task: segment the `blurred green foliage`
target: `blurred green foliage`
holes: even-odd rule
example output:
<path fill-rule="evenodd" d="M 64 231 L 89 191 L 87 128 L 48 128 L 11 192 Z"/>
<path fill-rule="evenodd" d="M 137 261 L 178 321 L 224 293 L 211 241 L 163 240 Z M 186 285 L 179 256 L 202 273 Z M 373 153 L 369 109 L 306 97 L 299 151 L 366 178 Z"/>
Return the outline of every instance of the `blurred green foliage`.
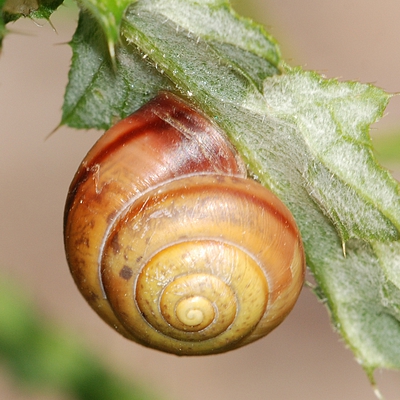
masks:
<path fill-rule="evenodd" d="M 69 334 L 67 330 L 55 326 L 44 318 L 32 307 L 32 303 L 22 295 L 23 291 L 3 276 L 0 280 L 0 362 L 6 365 L 18 382 L 37 391 L 41 389 L 46 390 L 53 389 L 69 395 L 73 398 L 79 400 L 155 400 L 161 398 L 146 391 L 133 382 L 127 382 L 101 363 L 99 358 L 90 353 L 76 338 L 73 334 Z"/>

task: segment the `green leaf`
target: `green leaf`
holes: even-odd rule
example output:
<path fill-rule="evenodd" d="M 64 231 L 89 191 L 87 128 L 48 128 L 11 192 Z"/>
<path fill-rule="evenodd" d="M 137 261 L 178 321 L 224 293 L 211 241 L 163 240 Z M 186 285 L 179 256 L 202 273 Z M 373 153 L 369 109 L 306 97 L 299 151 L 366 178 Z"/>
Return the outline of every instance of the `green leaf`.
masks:
<path fill-rule="evenodd" d="M 81 0 L 78 1 L 82 8 L 88 10 L 98 22 L 104 32 L 111 60 L 114 61 L 116 55 L 115 52 L 115 46 L 119 41 L 119 33 L 120 25 L 123 13 L 127 6 L 136 0 Z"/>
<path fill-rule="evenodd" d="M 4 37 L 7 32 L 6 25 L 8 22 L 15 21 L 22 17 L 28 17 L 34 19 L 45 19 L 49 21 L 51 15 L 63 2 L 63 0 L 0 0 L 0 8 L 1 12 L 0 19 L 0 47 Z"/>
<path fill-rule="evenodd" d="M 382 115 L 390 97 L 382 90 L 370 85 L 364 85 L 354 82 L 339 83 L 334 80 L 326 80 L 314 73 L 303 73 L 299 70 L 294 70 L 281 77 L 266 81 L 264 89 L 264 99 L 273 110 L 274 116 L 295 124 L 306 145 L 309 158 L 303 172 L 309 194 L 335 225 L 343 241 L 353 238 L 391 240 L 399 239 L 400 201 L 398 185 L 386 171 L 378 167 L 373 156 L 371 141 L 368 135 L 368 127 Z"/>
<path fill-rule="evenodd" d="M 5 23 L 19 19 L 21 17 L 28 17 L 34 19 L 44 19 L 49 20 L 51 15 L 63 2 L 63 0 L 3 0 L 3 4 L 1 6 L 3 20 Z"/>
<path fill-rule="evenodd" d="M 371 378 L 373 370 L 379 367 L 400 368 L 400 286 L 397 278 L 400 253 L 400 191 L 398 183 L 375 161 L 368 132 L 370 124 L 380 118 L 391 96 L 371 85 L 326 79 L 315 73 L 287 67 L 282 63 L 276 42 L 257 25 L 236 15 L 224 1 L 140 0 L 126 10 L 121 23 L 122 39 L 117 47 L 115 69 L 106 51 L 110 38 L 101 41 L 92 39 L 101 27 L 84 12 L 73 42 L 74 57 L 64 108 L 63 123 L 79 127 L 107 127 L 116 119 L 133 111 L 160 89 L 171 89 L 187 98 L 201 108 L 224 129 L 247 163 L 250 171 L 261 183 L 270 188 L 284 201 L 294 215 L 301 231 L 307 255 L 307 263 L 314 275 L 317 283 L 315 290 L 328 307 L 334 324 Z"/>
<path fill-rule="evenodd" d="M 117 120 L 126 116 L 156 95 L 161 86 L 166 89 L 172 89 L 170 82 L 161 75 L 136 52 L 129 52 L 125 46 L 119 46 L 116 50 L 116 59 L 117 69 L 114 68 L 109 55 L 107 43 L 101 27 L 89 13 L 81 13 L 77 29 L 71 43 L 73 51 L 72 64 L 69 75 L 69 81 L 63 105 L 63 115 L 61 123 L 77 128 L 92 128 L 105 129 L 112 125 Z"/>
<path fill-rule="evenodd" d="M 74 54 L 63 109 L 62 123 L 77 128 L 107 128 L 119 117 L 124 117 L 153 97 L 161 89 L 172 89 L 175 85 L 167 78 L 167 73 L 179 75 L 179 71 L 174 69 L 163 74 L 162 68 L 149 64 L 146 59 L 148 55 L 143 49 L 136 49 L 123 43 L 116 47 L 115 61 L 117 65 L 115 69 L 107 51 L 108 41 L 102 34 L 104 31 L 101 24 L 96 23 L 97 18 L 92 18 L 89 13 L 82 13 L 77 30 L 71 43 Z M 249 21 L 244 19 L 237 21 L 232 11 L 228 9 L 224 2 L 218 7 L 214 4 L 213 11 L 218 17 L 219 25 L 224 18 L 232 22 L 236 37 L 241 46 L 240 51 L 230 43 L 220 42 L 221 32 L 214 32 L 211 28 L 207 30 L 202 25 L 211 25 L 209 16 L 200 26 L 195 18 L 196 25 L 190 28 L 191 36 L 197 34 L 196 28 L 213 43 L 203 41 L 201 45 L 210 49 L 216 57 L 221 58 L 225 64 L 234 64 L 244 83 L 250 81 L 256 86 L 261 87 L 265 77 L 277 73 L 277 65 L 279 61 L 279 54 L 275 41 L 264 35 L 261 28 L 255 25 L 255 32 L 251 31 Z M 166 15 L 157 15 L 159 24 L 150 23 L 157 32 L 158 26 L 163 24 Z M 194 3 L 194 11 L 202 11 L 205 7 Z M 177 32 L 173 31 L 168 40 L 174 41 Z M 244 63 L 248 64 L 249 68 L 242 68 Z M 253 37 L 254 41 L 249 39 L 245 40 L 247 36 Z M 215 85 L 220 80 L 217 75 Z M 181 5 L 189 4 L 186 0 Z M 184 30 L 181 35 L 186 35 Z M 201 38 L 197 35 L 196 40 Z"/>
<path fill-rule="evenodd" d="M 1 51 L 2 41 L 7 31 L 5 26 L 6 24 L 5 19 L 4 21 L 3 11 L 0 17 L 0 49 Z M 6 0 L 0 0 L 0 10 L 3 10 L 4 4 Z"/>

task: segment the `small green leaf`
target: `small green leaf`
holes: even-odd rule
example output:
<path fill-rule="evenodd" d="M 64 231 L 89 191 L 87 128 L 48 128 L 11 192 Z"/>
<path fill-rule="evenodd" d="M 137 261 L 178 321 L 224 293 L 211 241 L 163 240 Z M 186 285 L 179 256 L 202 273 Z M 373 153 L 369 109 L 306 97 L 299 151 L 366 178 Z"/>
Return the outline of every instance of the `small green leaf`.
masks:
<path fill-rule="evenodd" d="M 91 128 L 106 129 L 122 117 L 126 116 L 152 98 L 158 91 L 162 87 L 166 89 L 173 88 L 165 78 L 155 71 L 153 67 L 143 60 L 140 54 L 133 52 L 127 52 L 127 48 L 123 46 L 118 47 L 116 53 L 117 69 L 114 69 L 108 53 L 108 47 L 101 27 L 89 13 L 81 13 L 77 29 L 71 43 L 73 52 L 72 64 L 69 75 L 69 81 L 66 92 L 63 107 L 63 115 L 61 123 L 77 128 Z"/>
<path fill-rule="evenodd" d="M 15 21 L 22 17 L 28 17 L 34 19 L 45 19 L 49 21 L 51 15 L 63 2 L 63 0 L 0 0 L 0 8 L 1 12 L 0 17 L 0 47 L 4 37 L 7 32 L 6 25 L 8 22 Z"/>
<path fill-rule="evenodd" d="M 21 17 L 28 17 L 34 19 L 44 19 L 49 20 L 51 15 L 63 2 L 63 0 L 4 0 L 1 8 L 2 12 L 3 19 L 5 23 L 19 19 Z"/>
<path fill-rule="evenodd" d="M 104 32 L 111 60 L 114 61 L 116 55 L 115 52 L 115 46 L 119 41 L 119 33 L 120 25 L 123 13 L 127 6 L 136 0 L 79 0 L 78 2 L 83 9 L 90 11 L 91 15 L 96 19 Z"/>
<path fill-rule="evenodd" d="M 0 18 L 0 49 L 1 51 L 2 41 L 7 31 L 5 25 L 6 25 L 6 21 L 4 19 L 3 11 L 2 12 Z M 0 0 L 0 10 L 3 10 L 3 8 L 6 0 Z"/>

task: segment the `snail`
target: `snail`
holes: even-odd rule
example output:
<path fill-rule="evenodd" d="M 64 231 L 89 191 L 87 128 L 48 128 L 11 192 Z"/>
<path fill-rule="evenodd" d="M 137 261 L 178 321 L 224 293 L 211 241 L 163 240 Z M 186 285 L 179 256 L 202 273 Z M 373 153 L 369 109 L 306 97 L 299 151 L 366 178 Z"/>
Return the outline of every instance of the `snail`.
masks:
<path fill-rule="evenodd" d="M 91 307 L 113 328 L 127 338 L 145 346 L 180 355 L 196 355 L 220 353 L 245 345 L 265 335 L 281 323 L 294 306 L 303 285 L 305 269 L 305 258 L 301 239 L 293 217 L 286 207 L 272 192 L 247 176 L 246 167 L 227 137 L 207 116 L 174 94 L 163 92 L 130 116 L 117 123 L 102 136 L 88 153 L 75 174 L 66 201 L 64 219 L 64 238 L 67 260 L 76 285 Z"/>

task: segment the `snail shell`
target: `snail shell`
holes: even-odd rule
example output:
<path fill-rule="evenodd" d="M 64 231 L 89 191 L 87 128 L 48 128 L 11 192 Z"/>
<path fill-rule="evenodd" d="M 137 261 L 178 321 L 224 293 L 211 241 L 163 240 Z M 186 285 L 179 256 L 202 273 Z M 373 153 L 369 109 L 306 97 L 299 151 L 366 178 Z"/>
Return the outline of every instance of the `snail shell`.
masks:
<path fill-rule="evenodd" d="M 247 344 L 263 336 L 279 325 L 294 306 L 303 284 L 305 264 L 301 239 L 292 215 L 279 199 L 268 190 L 253 180 L 246 178 L 246 168 L 225 136 L 206 116 L 174 95 L 163 92 L 135 113 L 118 123 L 103 135 L 85 157 L 71 184 L 65 208 L 64 235 L 68 264 L 77 286 L 92 308 L 111 326 L 128 338 L 149 347 L 181 355 L 191 355 L 219 353 Z"/>

